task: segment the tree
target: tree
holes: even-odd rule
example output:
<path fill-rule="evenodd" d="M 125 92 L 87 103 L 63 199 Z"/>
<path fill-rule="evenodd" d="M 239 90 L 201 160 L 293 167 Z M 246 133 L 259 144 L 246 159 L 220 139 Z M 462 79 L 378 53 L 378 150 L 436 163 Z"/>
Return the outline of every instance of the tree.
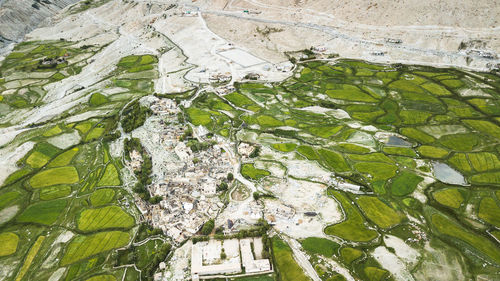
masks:
<path fill-rule="evenodd" d="M 234 177 L 235 176 L 231 173 L 228 173 L 227 177 L 228 181 L 231 181 L 229 182 L 233 181 Z"/>
<path fill-rule="evenodd" d="M 150 198 L 149 198 L 148 202 L 149 200 L 149 203 L 154 204 L 158 204 L 163 199 L 162 196 L 161 196 L 155 195 L 157 196 L 154 196 Z"/>
<path fill-rule="evenodd" d="M 209 235 L 212 231 L 215 225 L 215 223 L 213 219 L 211 219 L 205 223 L 202 228 L 201 233 L 204 235 Z"/>

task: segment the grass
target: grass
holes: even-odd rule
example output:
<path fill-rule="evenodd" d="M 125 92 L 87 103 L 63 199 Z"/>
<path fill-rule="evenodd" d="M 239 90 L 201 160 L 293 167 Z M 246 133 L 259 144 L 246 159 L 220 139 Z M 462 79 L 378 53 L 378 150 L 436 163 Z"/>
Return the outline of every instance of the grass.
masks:
<path fill-rule="evenodd" d="M 356 153 L 365 154 L 370 152 L 370 149 L 365 147 L 350 143 L 339 143 L 335 148 L 341 151 L 349 153 Z"/>
<path fill-rule="evenodd" d="M 92 127 L 93 125 L 93 123 L 89 121 L 85 121 L 85 122 L 80 123 L 74 127 L 83 134 L 87 133 Z"/>
<path fill-rule="evenodd" d="M 21 195 L 19 192 L 15 191 L 11 191 L 0 195 L 0 210 L 7 206 L 12 204 L 15 200 L 21 196 Z"/>
<path fill-rule="evenodd" d="M 441 159 L 446 157 L 449 153 L 448 151 L 442 148 L 433 146 L 423 145 L 419 147 L 418 147 L 417 151 L 418 151 L 420 155 L 426 158 Z"/>
<path fill-rule="evenodd" d="M 16 278 L 15 281 L 19 281 L 23 280 L 25 274 L 26 274 L 34 259 L 40 249 L 42 244 L 46 237 L 44 236 L 39 236 L 33 245 L 30 249 L 28 253 L 20 270 L 19 270 Z"/>
<path fill-rule="evenodd" d="M 89 101 L 89 102 L 92 107 L 96 107 L 107 103 L 109 102 L 109 99 L 104 95 L 100 93 L 93 93 L 90 98 Z"/>
<path fill-rule="evenodd" d="M 15 233 L 9 232 L 3 232 L 5 233 L 0 233 L 0 245 L 2 245 L 2 247 L 0 247 L 0 257 L 2 257 L 14 254 L 17 250 L 18 243 L 19 241 L 19 237 Z"/>
<path fill-rule="evenodd" d="M 18 170 L 8 176 L 4 183 L 6 185 L 10 184 L 16 181 L 30 173 L 32 171 L 31 168 L 25 167 L 23 168 Z"/>
<path fill-rule="evenodd" d="M 472 170 L 472 168 L 469 162 L 465 153 L 456 153 L 448 159 L 449 164 L 454 167 L 460 171 L 465 172 L 471 172 Z"/>
<path fill-rule="evenodd" d="M 410 80 L 398 80 L 389 84 L 389 87 L 392 89 L 398 90 L 402 92 L 423 93 L 424 93 L 423 89 L 421 88 Z"/>
<path fill-rule="evenodd" d="M 326 235 L 333 235 L 341 238 L 347 240 L 358 242 L 367 242 L 375 239 L 378 235 L 376 231 L 369 229 L 365 226 L 363 217 L 357 209 L 357 208 L 352 205 L 350 200 L 341 193 L 333 190 L 329 190 L 329 194 L 333 195 L 338 201 L 342 206 L 346 217 L 343 222 L 333 225 L 326 227 L 324 231 Z"/>
<path fill-rule="evenodd" d="M 342 257 L 346 264 L 351 264 L 351 263 L 359 258 L 363 255 L 363 251 L 353 248 L 349 247 L 345 247 L 340 250 L 340 253 Z"/>
<path fill-rule="evenodd" d="M 240 281 L 275 281 L 275 280 L 272 276 L 268 275 L 261 275 L 259 276 L 251 276 L 243 277 L 232 279 L 229 280 Z"/>
<path fill-rule="evenodd" d="M 413 192 L 417 186 L 423 179 L 423 178 L 413 173 L 406 171 L 404 171 L 394 179 L 391 184 L 391 191 L 393 195 L 400 196 L 404 196 L 409 194 Z"/>
<path fill-rule="evenodd" d="M 383 148 L 383 152 L 387 154 L 396 155 L 398 155 L 410 157 L 416 157 L 416 154 L 413 149 L 405 147 L 389 147 L 387 146 Z"/>
<path fill-rule="evenodd" d="M 318 160 L 320 159 L 313 147 L 309 146 L 298 146 L 297 149 L 297 151 L 309 160 Z"/>
<path fill-rule="evenodd" d="M 400 223 L 402 219 L 402 215 L 387 205 L 376 197 L 366 196 L 361 196 L 357 201 L 357 203 L 365 215 L 369 219 L 377 225 L 382 228 L 389 228 L 394 226 Z"/>
<path fill-rule="evenodd" d="M 428 119 L 432 114 L 431 113 L 415 110 L 401 110 L 399 114 L 403 123 L 404 124 L 408 125 L 425 124 Z"/>
<path fill-rule="evenodd" d="M 190 120 L 192 124 L 198 126 L 200 125 L 205 126 L 209 125 L 212 121 L 211 119 L 211 115 L 209 113 L 199 109 L 191 107 L 192 108 L 187 109 L 187 112 L 189 116 Z"/>
<path fill-rule="evenodd" d="M 282 126 L 284 125 L 282 121 L 278 120 L 275 118 L 271 116 L 267 115 L 261 115 L 257 117 L 257 122 L 263 127 L 275 127 Z"/>
<path fill-rule="evenodd" d="M 387 180 L 395 176 L 398 169 L 396 165 L 386 163 L 368 162 L 355 163 L 354 168 L 361 173 L 366 174 L 374 181 L 381 180 Z"/>
<path fill-rule="evenodd" d="M 118 172 L 116 168 L 113 164 L 109 163 L 107 166 L 102 177 L 101 178 L 98 183 L 97 186 L 116 186 L 120 185 L 120 178 Z"/>
<path fill-rule="evenodd" d="M 98 276 L 94 276 L 87 279 L 84 281 L 116 281 L 116 278 L 112 275 L 96 275 Z"/>
<path fill-rule="evenodd" d="M 415 128 L 407 127 L 409 128 L 403 128 L 400 130 L 401 134 L 419 142 L 423 144 L 429 144 L 434 142 L 435 138 L 430 135 L 423 132 L 422 131 Z"/>
<path fill-rule="evenodd" d="M 327 257 L 331 257 L 336 254 L 340 246 L 339 244 L 335 242 L 328 239 L 315 237 L 308 237 L 301 242 L 302 246 L 306 251 L 310 253 L 317 254 Z"/>
<path fill-rule="evenodd" d="M 438 96 L 449 96 L 453 94 L 445 88 L 435 83 L 429 82 L 424 84 L 420 86 L 425 89 L 432 94 Z"/>
<path fill-rule="evenodd" d="M 258 180 L 266 176 L 269 176 L 270 174 L 271 173 L 267 171 L 262 169 L 255 168 L 254 164 L 248 163 L 244 164 L 243 164 L 241 168 L 241 173 L 244 177 L 249 178 L 254 180 Z"/>
<path fill-rule="evenodd" d="M 343 84 L 341 89 L 329 90 L 325 92 L 328 96 L 334 99 L 338 99 L 342 100 L 362 102 L 376 102 L 377 100 L 364 92 L 357 87 L 353 85 Z"/>
<path fill-rule="evenodd" d="M 443 136 L 439 139 L 439 143 L 448 148 L 453 150 L 460 151 L 470 151 L 474 149 L 478 145 L 480 141 L 480 137 L 476 134 L 455 134 L 451 135 L 447 135 Z"/>
<path fill-rule="evenodd" d="M 74 148 L 68 150 L 59 155 L 50 162 L 48 166 L 49 168 L 66 166 L 70 164 L 75 155 L 78 153 L 79 149 L 78 147 L 74 147 Z"/>
<path fill-rule="evenodd" d="M 469 245 L 479 253 L 484 255 L 490 259 L 490 260 L 500 266 L 500 249 L 494 244 L 489 240 L 482 236 L 468 231 L 457 224 L 448 219 L 442 215 L 438 214 L 433 214 L 431 218 L 432 223 L 436 228 L 438 232 L 442 234 L 459 240 Z"/>
<path fill-rule="evenodd" d="M 61 128 L 57 125 L 55 126 L 53 126 L 53 127 L 42 134 L 45 137 L 49 137 L 57 135 L 61 133 L 62 132 Z"/>
<path fill-rule="evenodd" d="M 302 269 L 297 263 L 294 259 L 291 248 L 282 240 L 277 236 L 272 237 L 272 244 L 273 252 L 276 263 L 276 265 L 282 281 L 310 281 L 310 278 L 304 273 Z"/>
<path fill-rule="evenodd" d="M 63 167 L 48 169 L 42 171 L 34 175 L 29 181 L 30 186 L 33 188 L 38 188 L 45 187 L 53 185 L 68 184 L 73 184 L 78 182 L 79 178 L 77 170 L 72 165 Z"/>
<path fill-rule="evenodd" d="M 329 150 L 324 149 L 320 149 L 317 151 L 320 156 L 322 160 L 321 162 L 328 168 L 333 171 L 338 172 L 346 172 L 350 170 L 349 166 L 342 155 L 336 152 Z"/>
<path fill-rule="evenodd" d="M 433 192 L 432 195 L 435 200 L 442 205 L 456 209 L 457 209 L 461 206 L 464 201 L 464 198 L 462 194 L 458 188 L 446 188 L 448 189 L 443 189 Z"/>
<path fill-rule="evenodd" d="M 371 153 L 369 154 L 360 154 L 362 155 L 354 154 L 349 154 L 348 156 L 351 160 L 355 161 L 372 162 L 379 162 L 391 164 L 395 163 L 395 161 L 389 157 L 382 153 Z"/>
<path fill-rule="evenodd" d="M 33 168 L 40 168 L 44 166 L 51 158 L 50 157 L 45 155 L 40 152 L 36 151 L 33 151 L 28 157 L 25 162 Z"/>
<path fill-rule="evenodd" d="M 241 107 L 246 108 L 247 106 L 255 104 L 253 101 L 246 96 L 242 94 L 237 92 L 233 92 L 224 96 L 224 98 L 228 100 L 230 102 L 238 107 Z"/>
<path fill-rule="evenodd" d="M 112 201 L 115 195 L 115 191 L 113 189 L 105 188 L 103 189 L 99 189 L 93 192 L 90 197 L 90 201 L 93 206 L 101 206 L 106 204 Z"/>
<path fill-rule="evenodd" d="M 102 232 L 95 234 L 86 236 L 84 235 L 80 235 L 75 238 L 69 243 L 59 265 L 64 266 L 85 259 L 94 255 L 127 245 L 130 239 L 130 235 L 126 232 L 116 231 L 112 231 L 108 232 Z"/>
<path fill-rule="evenodd" d="M 297 145 L 293 143 L 276 143 L 271 145 L 272 147 L 273 148 L 279 151 L 285 152 L 289 152 L 294 151 Z"/>
<path fill-rule="evenodd" d="M 100 208 L 84 210 L 80 215 L 77 221 L 78 229 L 82 231 L 89 232 L 106 229 L 115 228 L 120 228 L 127 229 L 133 226 L 135 222 L 133 217 L 128 214 L 119 207 L 117 206 L 108 206 Z"/>
<path fill-rule="evenodd" d="M 95 140 L 102 136 L 102 135 L 105 131 L 105 128 L 97 127 L 95 127 L 86 135 L 85 140 L 87 142 Z"/>
<path fill-rule="evenodd" d="M 500 139 L 500 128 L 499 126 L 488 121 L 482 120 L 463 120 L 463 122 L 467 125 L 480 132 L 484 134 L 489 135 L 498 139 Z"/>
<path fill-rule="evenodd" d="M 68 185 L 57 185 L 55 186 L 51 186 L 40 189 L 40 199 L 46 201 L 60 198 L 65 197 L 71 194 L 72 188 Z"/>
<path fill-rule="evenodd" d="M 500 208 L 495 199 L 488 197 L 486 197 L 481 200 L 479 207 L 478 216 L 484 221 L 496 227 L 500 228 Z"/>
<path fill-rule="evenodd" d="M 323 138 L 329 138 L 339 132 L 345 126 L 324 126 L 322 127 L 309 127 L 308 130 L 310 133 L 316 136 Z"/>
<path fill-rule="evenodd" d="M 386 278 L 389 274 L 390 273 L 386 270 L 375 267 L 365 267 L 363 271 L 368 278 L 368 281 L 376 281 L 385 280 Z"/>
<path fill-rule="evenodd" d="M 23 223 L 35 223 L 47 225 L 50 225 L 54 223 L 67 206 L 67 200 L 61 199 L 57 200 L 36 203 L 27 207 L 22 214 L 17 217 L 17 221 Z"/>
<path fill-rule="evenodd" d="M 473 153 L 467 154 L 470 163 L 474 169 L 475 170 L 479 172 L 484 172 L 488 171 L 499 170 L 500 168 L 500 161 L 497 156 L 498 155 L 488 152 L 481 152 L 479 153 Z"/>
<path fill-rule="evenodd" d="M 60 149 L 50 144 L 45 142 L 41 142 L 36 145 L 35 150 L 51 158 L 55 157 L 60 151 Z"/>
<path fill-rule="evenodd" d="M 493 172 L 489 173 L 484 173 L 473 175 L 470 179 L 471 183 L 476 184 L 492 184 L 499 185 L 500 183 L 500 172 Z"/>

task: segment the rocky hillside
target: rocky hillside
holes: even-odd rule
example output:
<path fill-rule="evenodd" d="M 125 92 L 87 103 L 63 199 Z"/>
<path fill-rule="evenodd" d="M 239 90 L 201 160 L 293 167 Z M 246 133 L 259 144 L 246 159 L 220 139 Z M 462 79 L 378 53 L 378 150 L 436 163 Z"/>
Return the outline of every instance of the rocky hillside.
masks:
<path fill-rule="evenodd" d="M 23 39 L 24 35 L 34 29 L 44 20 L 49 17 L 50 17 L 65 7 L 79 1 L 77 0 L 0 0 L 0 54 L 7 43 L 17 42 Z"/>

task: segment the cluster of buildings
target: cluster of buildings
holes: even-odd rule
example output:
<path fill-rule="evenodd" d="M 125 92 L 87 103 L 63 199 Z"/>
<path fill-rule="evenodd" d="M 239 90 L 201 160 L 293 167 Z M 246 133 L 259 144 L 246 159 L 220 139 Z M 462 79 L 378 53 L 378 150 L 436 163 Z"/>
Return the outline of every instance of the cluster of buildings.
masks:
<path fill-rule="evenodd" d="M 160 165 L 160 169 L 153 169 L 155 181 L 148 188 L 151 196 L 161 196 L 162 200 L 157 204 L 149 204 L 141 200 L 137 200 L 137 204 L 142 213 L 143 219 L 149 222 L 156 228 L 160 228 L 169 236 L 179 243 L 190 237 L 200 230 L 204 223 L 211 218 L 215 217 L 224 205 L 217 195 L 217 187 L 233 169 L 228 155 L 216 144 L 209 147 L 205 150 L 194 152 L 186 145 L 187 141 L 182 137 L 185 133 L 185 127 L 178 124 L 177 115 L 179 111 L 178 107 L 172 99 L 159 99 L 150 106 L 154 114 L 162 117 L 160 123 L 163 124 L 158 142 L 160 147 L 166 156 L 161 163 L 154 163 L 154 165 Z M 131 166 L 140 165 L 139 160 L 132 156 Z"/>
<path fill-rule="evenodd" d="M 196 281 L 208 276 L 210 277 L 232 275 L 239 274 L 243 272 L 247 275 L 273 273 L 270 261 L 262 256 L 263 248 L 262 238 L 229 239 L 221 241 L 217 240 L 211 240 L 204 242 L 199 242 L 193 245 L 191 249 L 191 276 L 193 281 Z"/>

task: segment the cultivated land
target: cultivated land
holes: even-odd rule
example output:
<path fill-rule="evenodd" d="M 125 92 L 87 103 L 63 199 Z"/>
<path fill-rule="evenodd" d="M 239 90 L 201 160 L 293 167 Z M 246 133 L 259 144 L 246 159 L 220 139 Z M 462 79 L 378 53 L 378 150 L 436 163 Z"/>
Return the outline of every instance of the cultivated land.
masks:
<path fill-rule="evenodd" d="M 347 280 L 499 280 L 500 254 L 500 75 L 493 70 L 498 62 L 495 22 L 490 21 L 497 7 L 482 8 L 483 2 L 456 7 L 454 1 L 444 1 L 443 7 L 430 8 L 425 1 L 413 8 L 429 16 L 425 22 L 434 26 L 404 26 L 422 20 L 401 7 L 415 4 L 379 2 L 360 12 L 355 4 L 297 1 L 199 1 L 191 2 L 94 0 L 84 1 L 62 11 L 52 21 L 28 34 L 26 41 L 16 45 L 0 59 L 0 269 L 0 280 L 148 280 L 189 281 L 190 248 L 198 239 L 259 236 L 264 243 L 251 243 L 256 258 L 269 258 L 274 272 L 253 276 L 229 276 L 230 281 Z M 451 18 L 432 15 L 451 10 L 463 11 Z M 211 258 L 222 263 L 227 259 L 226 253 Z"/>

